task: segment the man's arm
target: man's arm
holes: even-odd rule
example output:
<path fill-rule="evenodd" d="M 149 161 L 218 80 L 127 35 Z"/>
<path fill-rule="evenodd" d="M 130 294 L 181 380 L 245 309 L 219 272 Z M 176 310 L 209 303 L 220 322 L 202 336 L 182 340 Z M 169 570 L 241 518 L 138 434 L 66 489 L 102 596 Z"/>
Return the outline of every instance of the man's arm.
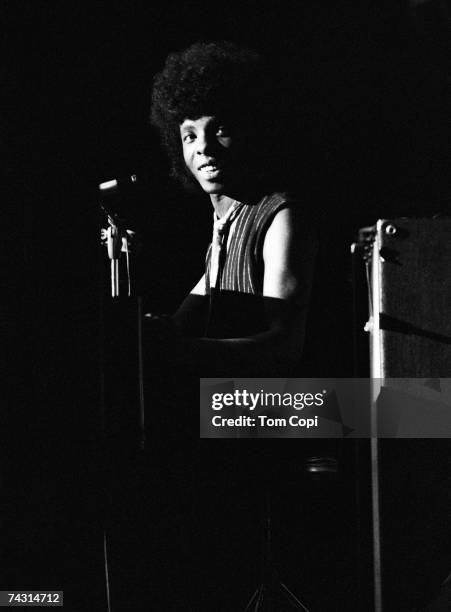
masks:
<path fill-rule="evenodd" d="M 268 327 L 266 331 L 250 337 L 226 339 L 192 338 L 179 338 L 176 361 L 183 371 L 202 376 L 214 375 L 229 376 L 263 376 L 271 373 L 283 375 L 288 374 L 298 359 L 302 350 L 305 323 L 310 295 L 317 244 L 316 230 L 311 227 L 302 227 L 297 219 L 298 211 L 294 208 L 284 208 L 277 213 L 267 231 L 263 248 L 264 268 L 264 283 L 263 290 Z"/>

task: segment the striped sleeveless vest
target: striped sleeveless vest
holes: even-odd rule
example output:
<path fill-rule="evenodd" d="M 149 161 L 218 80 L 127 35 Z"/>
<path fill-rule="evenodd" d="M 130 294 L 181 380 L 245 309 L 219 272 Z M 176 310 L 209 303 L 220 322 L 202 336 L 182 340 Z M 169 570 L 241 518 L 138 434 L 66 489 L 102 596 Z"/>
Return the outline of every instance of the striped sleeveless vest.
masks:
<path fill-rule="evenodd" d="M 264 264 L 263 259 L 263 246 L 266 232 L 276 213 L 283 208 L 294 203 L 285 193 L 275 193 L 265 197 L 256 204 L 244 204 L 236 218 L 232 223 L 227 234 L 224 239 L 227 243 L 227 247 L 223 246 L 219 268 L 219 275 L 217 289 L 221 291 L 230 291 L 256 295 L 262 295 L 263 291 Z M 206 254 L 206 292 L 210 294 L 211 244 Z"/>
<path fill-rule="evenodd" d="M 266 233 L 276 213 L 286 206 L 295 205 L 295 202 L 282 192 L 263 197 L 257 204 L 244 204 L 222 239 L 227 246 L 222 246 L 216 287 L 210 290 L 211 244 L 207 252 L 206 261 L 206 292 L 209 296 L 209 310 L 204 336 L 214 338 L 231 338 L 251 336 L 266 330 L 268 325 L 264 303 L 263 290 L 264 271 L 263 248 Z"/>

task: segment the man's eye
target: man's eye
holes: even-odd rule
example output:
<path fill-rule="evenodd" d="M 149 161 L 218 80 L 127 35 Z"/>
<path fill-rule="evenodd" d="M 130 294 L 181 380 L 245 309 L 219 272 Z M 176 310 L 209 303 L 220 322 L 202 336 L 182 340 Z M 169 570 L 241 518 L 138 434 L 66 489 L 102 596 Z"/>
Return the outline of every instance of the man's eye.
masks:
<path fill-rule="evenodd" d="M 183 138 L 183 142 L 191 142 L 195 139 L 195 135 L 192 133 L 186 133 Z"/>
<path fill-rule="evenodd" d="M 229 130 L 224 126 L 219 126 L 217 129 L 217 135 L 221 137 L 226 137 L 230 135 L 229 132 Z"/>

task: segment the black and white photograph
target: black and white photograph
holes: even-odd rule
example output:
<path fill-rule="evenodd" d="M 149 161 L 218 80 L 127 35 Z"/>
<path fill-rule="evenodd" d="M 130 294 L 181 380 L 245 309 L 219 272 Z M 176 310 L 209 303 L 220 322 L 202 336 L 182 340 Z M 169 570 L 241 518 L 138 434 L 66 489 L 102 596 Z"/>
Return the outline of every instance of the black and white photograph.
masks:
<path fill-rule="evenodd" d="M 0 607 L 62 607 L 69 612 L 443 612 L 451 610 L 451 6 L 450 0 L 223 2 L 5 2 L 0 7 L 3 34 L 1 79 L 0 140 L 3 162 L 3 382 Z"/>

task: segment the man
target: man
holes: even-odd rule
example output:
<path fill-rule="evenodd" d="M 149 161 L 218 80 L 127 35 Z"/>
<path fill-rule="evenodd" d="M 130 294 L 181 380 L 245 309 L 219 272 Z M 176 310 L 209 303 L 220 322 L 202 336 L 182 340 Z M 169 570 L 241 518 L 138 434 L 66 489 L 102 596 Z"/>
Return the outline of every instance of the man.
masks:
<path fill-rule="evenodd" d="M 288 194 L 274 188 L 273 161 L 282 149 L 276 127 L 279 119 L 274 102 L 278 94 L 261 58 L 254 52 L 230 43 L 197 43 L 183 51 L 169 55 L 163 69 L 154 79 L 151 119 L 169 156 L 172 176 L 190 190 L 196 190 L 208 198 L 208 207 L 213 214 L 213 232 L 203 275 L 172 318 L 148 318 L 149 331 L 160 338 L 161 352 L 166 348 L 173 365 L 191 376 L 186 379 L 176 376 L 168 392 L 177 396 L 161 402 L 165 409 L 152 412 L 152 426 L 161 438 L 161 470 L 178 470 L 177 489 L 174 493 L 174 507 L 192 500 L 193 527 L 187 530 L 201 547 L 199 569 L 208 577 L 201 586 L 210 602 L 220 597 L 229 598 L 228 581 L 238 567 L 256 567 L 256 554 L 248 542 L 259 538 L 259 504 L 269 482 L 274 486 L 301 462 L 299 445 L 262 445 L 256 454 L 251 445 L 223 444 L 213 447 L 191 442 L 193 421 L 189 396 L 197 401 L 198 377 L 290 376 L 300 360 L 318 240 L 315 226 L 305 206 Z M 159 366 L 160 354 L 153 344 L 153 351 Z"/>
<path fill-rule="evenodd" d="M 205 272 L 173 318 L 176 336 L 171 346 L 175 363 L 184 370 L 201 376 L 290 375 L 301 354 L 317 241 L 316 234 L 303 209 L 288 194 L 271 191 L 267 180 L 271 156 L 278 148 L 277 135 L 272 128 L 278 121 L 270 101 L 274 98 L 262 60 L 256 53 L 229 43 L 196 43 L 184 51 L 168 55 L 164 69 L 155 77 L 152 100 L 151 123 L 158 128 L 172 164 L 172 174 L 191 190 L 195 184 L 208 196 L 214 210 L 214 229 L 212 243 L 207 254 Z"/>

